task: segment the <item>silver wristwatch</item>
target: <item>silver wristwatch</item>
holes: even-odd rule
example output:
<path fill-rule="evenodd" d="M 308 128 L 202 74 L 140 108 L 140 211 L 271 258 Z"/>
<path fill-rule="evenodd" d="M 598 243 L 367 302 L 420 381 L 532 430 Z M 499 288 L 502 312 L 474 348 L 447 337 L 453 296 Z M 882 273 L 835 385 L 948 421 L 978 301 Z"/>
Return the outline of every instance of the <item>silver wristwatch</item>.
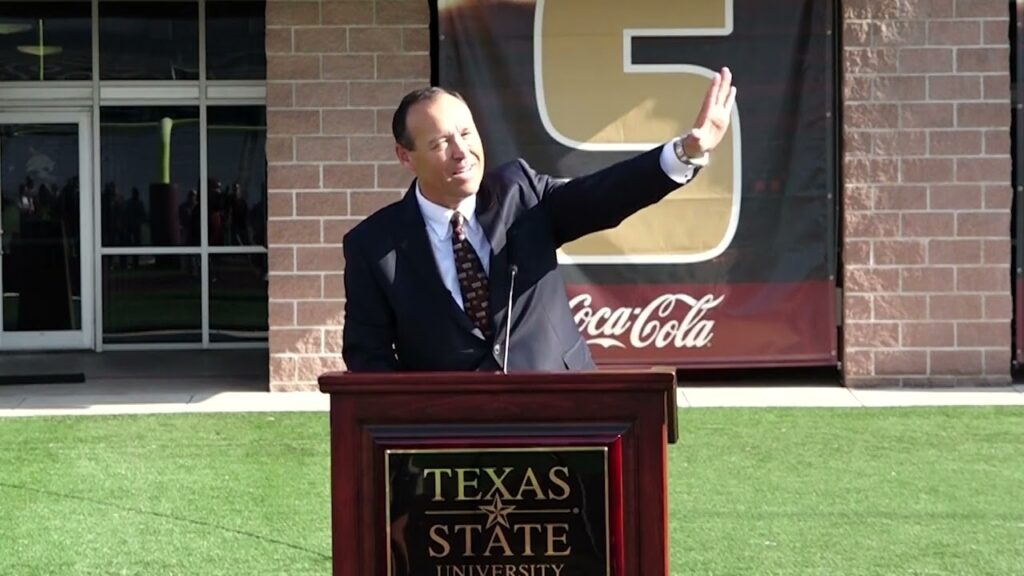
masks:
<path fill-rule="evenodd" d="M 683 146 L 683 138 L 676 138 L 673 142 L 673 150 L 678 159 L 685 164 L 697 167 L 704 167 L 709 163 L 710 157 L 709 153 L 705 151 L 700 157 L 692 158 L 687 155 Z"/>

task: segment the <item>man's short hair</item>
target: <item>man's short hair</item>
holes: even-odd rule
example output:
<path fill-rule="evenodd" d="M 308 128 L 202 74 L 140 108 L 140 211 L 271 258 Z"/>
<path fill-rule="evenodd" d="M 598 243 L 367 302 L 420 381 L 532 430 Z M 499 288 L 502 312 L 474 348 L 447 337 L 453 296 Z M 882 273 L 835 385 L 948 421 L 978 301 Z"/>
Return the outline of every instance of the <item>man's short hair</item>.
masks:
<path fill-rule="evenodd" d="M 431 100 L 445 94 L 456 98 L 465 103 L 464 99 L 458 92 L 437 86 L 432 86 L 415 90 L 407 94 L 402 100 L 393 116 L 392 129 L 395 142 L 407 150 L 414 150 L 415 143 L 408 132 L 407 119 L 409 109 L 417 103 Z"/>

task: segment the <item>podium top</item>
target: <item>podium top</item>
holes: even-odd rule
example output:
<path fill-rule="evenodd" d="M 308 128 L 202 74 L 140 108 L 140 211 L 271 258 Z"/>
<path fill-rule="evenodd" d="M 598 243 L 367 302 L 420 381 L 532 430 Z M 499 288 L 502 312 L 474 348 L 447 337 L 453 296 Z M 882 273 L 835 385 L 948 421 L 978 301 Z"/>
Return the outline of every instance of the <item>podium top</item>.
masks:
<path fill-rule="evenodd" d="M 654 369 L 629 371 L 616 370 L 577 372 L 517 372 L 509 374 L 486 372 L 405 372 L 371 373 L 330 372 L 319 376 L 320 391 L 332 395 L 332 401 L 353 402 L 388 399 L 388 403 L 421 406 L 445 397 L 444 410 L 451 410 L 454 406 L 447 398 L 495 397 L 534 397 L 549 405 L 561 404 L 579 395 L 607 397 L 611 395 L 640 396 L 656 395 L 664 407 L 669 442 L 674 443 L 678 437 L 676 381 L 674 371 Z"/>
<path fill-rule="evenodd" d="M 322 393 L 347 395 L 393 393 L 417 393 L 501 391 L 507 390 L 601 392 L 626 391 L 668 392 L 675 393 L 675 372 L 652 370 L 610 370 L 604 371 L 570 372 L 517 372 L 506 374 L 495 372 L 384 372 L 372 373 L 328 372 L 319 377 L 319 386 Z"/>

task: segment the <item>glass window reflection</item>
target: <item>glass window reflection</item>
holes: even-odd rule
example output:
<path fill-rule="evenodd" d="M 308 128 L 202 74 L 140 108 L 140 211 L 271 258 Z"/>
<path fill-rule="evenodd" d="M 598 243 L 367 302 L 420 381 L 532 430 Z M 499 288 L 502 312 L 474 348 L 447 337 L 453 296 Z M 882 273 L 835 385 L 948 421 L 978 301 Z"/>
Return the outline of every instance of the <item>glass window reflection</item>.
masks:
<path fill-rule="evenodd" d="M 206 5 L 207 20 L 206 27 L 207 78 L 213 80 L 245 80 L 266 79 L 265 34 L 265 2 L 257 1 L 209 1 Z"/>
<path fill-rule="evenodd" d="M 108 2 L 99 3 L 100 53 L 100 78 L 104 80 L 195 80 L 199 78 L 198 3 L 192 2 Z"/>
<path fill-rule="evenodd" d="M 265 340 L 267 336 L 268 320 L 267 254 L 220 254 L 210 256 L 210 341 L 217 342 L 256 340 Z"/>
<path fill-rule="evenodd" d="M 266 240 L 266 119 L 265 108 L 258 106 L 212 106 L 207 109 L 208 127 L 208 206 L 209 224 L 208 239 L 210 246 L 266 246 Z"/>
<path fill-rule="evenodd" d="M 155 246 L 197 246 L 200 240 L 199 187 L 199 138 L 198 107 L 106 107 L 101 109 L 101 233 L 103 247 Z"/>
<path fill-rule="evenodd" d="M 103 257 L 103 339 L 105 343 L 200 342 L 202 321 L 201 302 L 200 260 L 198 255 L 133 255 L 108 255 Z"/>
<path fill-rule="evenodd" d="M 91 46 L 91 10 L 89 2 L 0 2 L 0 81 L 16 81 L 91 80 L 92 57 Z"/>
<path fill-rule="evenodd" d="M 0 124 L 0 147 L 2 166 L 0 173 L 0 224 L 2 245 L 0 285 L 3 309 L 3 330 L 8 331 L 72 330 L 81 328 L 81 248 L 79 230 L 79 141 L 78 126 L 73 124 Z"/>

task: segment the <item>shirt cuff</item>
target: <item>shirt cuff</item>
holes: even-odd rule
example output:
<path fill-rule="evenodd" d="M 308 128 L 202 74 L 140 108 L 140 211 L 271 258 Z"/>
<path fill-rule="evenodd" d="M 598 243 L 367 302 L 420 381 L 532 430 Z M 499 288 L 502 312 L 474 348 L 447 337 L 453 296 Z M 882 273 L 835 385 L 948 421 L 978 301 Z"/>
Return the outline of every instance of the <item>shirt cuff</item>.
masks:
<path fill-rule="evenodd" d="M 669 178 L 680 184 L 686 184 L 694 177 L 697 167 L 702 166 L 707 163 L 707 154 L 702 158 L 689 162 L 685 162 L 679 159 L 675 153 L 674 148 L 675 140 L 664 144 L 660 157 L 660 164 L 662 169 Z"/>

